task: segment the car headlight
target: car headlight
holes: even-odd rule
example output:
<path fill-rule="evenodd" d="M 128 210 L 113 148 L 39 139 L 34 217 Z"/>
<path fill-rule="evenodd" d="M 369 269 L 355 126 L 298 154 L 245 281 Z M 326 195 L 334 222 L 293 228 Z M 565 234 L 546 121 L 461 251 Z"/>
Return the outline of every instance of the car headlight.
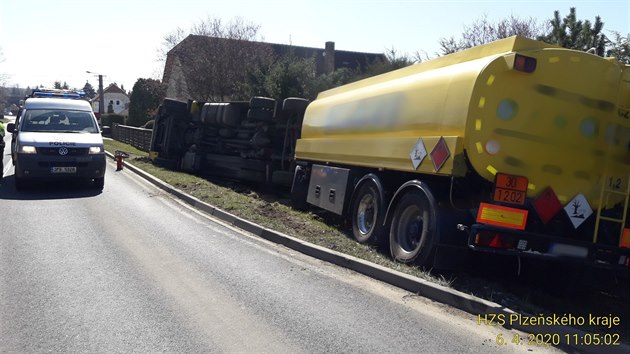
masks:
<path fill-rule="evenodd" d="M 34 154 L 36 153 L 36 149 L 35 146 L 23 145 L 21 145 L 19 151 L 20 153 L 29 154 Z"/>
<path fill-rule="evenodd" d="M 98 154 L 102 152 L 103 152 L 103 148 L 98 146 L 93 146 L 89 148 L 89 154 Z"/>

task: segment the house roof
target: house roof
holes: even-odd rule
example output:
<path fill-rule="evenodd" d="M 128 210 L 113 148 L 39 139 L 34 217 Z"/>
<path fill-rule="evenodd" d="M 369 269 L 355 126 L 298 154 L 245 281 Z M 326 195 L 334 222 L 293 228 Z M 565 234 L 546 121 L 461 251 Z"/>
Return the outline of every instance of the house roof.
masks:
<path fill-rule="evenodd" d="M 104 93 L 119 93 L 127 95 L 125 94 L 127 93 L 120 88 L 114 83 L 111 83 L 108 87 L 104 89 Z"/>
<path fill-rule="evenodd" d="M 314 55 L 320 55 L 327 51 L 323 48 L 317 48 L 301 46 L 263 42 L 224 38 L 196 35 L 191 34 L 175 46 L 168 54 L 187 44 L 186 42 L 192 42 L 196 46 L 211 45 L 213 41 L 240 42 L 264 46 L 271 46 L 275 53 L 279 55 L 285 54 L 292 51 L 296 56 L 306 58 L 312 57 Z M 364 60 L 367 59 L 371 60 L 386 59 L 385 55 L 381 53 L 373 53 L 349 51 L 335 50 L 336 64 L 343 64 L 343 60 L 347 61 L 352 58 Z M 338 55 L 341 59 L 337 59 Z"/>
<path fill-rule="evenodd" d="M 265 47 L 270 47 L 273 52 L 279 56 L 290 53 L 302 58 L 315 58 L 317 72 L 322 73 L 326 72 L 325 53 L 328 51 L 324 48 L 318 48 L 281 44 L 213 37 L 191 34 L 179 43 L 168 52 L 162 82 L 168 83 L 174 62 L 174 58 L 180 50 L 192 48 L 192 50 L 215 45 L 222 42 L 243 42 L 243 44 Z M 372 62 L 380 60 L 386 60 L 385 54 L 379 53 L 372 53 L 336 50 L 333 42 L 328 42 L 332 45 L 334 56 L 334 69 L 345 68 L 358 69 L 362 71 Z"/>
<path fill-rule="evenodd" d="M 114 83 L 112 83 L 106 88 L 104 88 L 104 94 L 111 93 L 124 94 L 122 95 L 128 96 L 126 92 L 120 88 Z M 98 101 L 100 98 L 100 94 L 98 94 L 94 97 L 89 101 Z"/>

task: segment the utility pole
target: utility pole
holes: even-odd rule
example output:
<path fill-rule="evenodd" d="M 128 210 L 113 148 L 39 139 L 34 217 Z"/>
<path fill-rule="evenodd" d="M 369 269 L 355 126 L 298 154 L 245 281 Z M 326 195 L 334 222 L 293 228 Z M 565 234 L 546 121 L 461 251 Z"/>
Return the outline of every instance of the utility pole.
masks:
<path fill-rule="evenodd" d="M 86 73 L 91 74 L 98 75 L 99 81 L 99 107 L 98 111 L 99 115 L 99 120 L 101 119 L 104 113 L 104 97 L 103 80 L 103 76 L 102 74 L 98 74 L 90 71 L 86 71 Z"/>
<path fill-rule="evenodd" d="M 101 119 L 104 113 L 104 98 L 103 79 L 103 75 L 100 74 L 98 75 L 99 79 L 99 93 L 100 97 L 99 102 L 99 120 Z"/>

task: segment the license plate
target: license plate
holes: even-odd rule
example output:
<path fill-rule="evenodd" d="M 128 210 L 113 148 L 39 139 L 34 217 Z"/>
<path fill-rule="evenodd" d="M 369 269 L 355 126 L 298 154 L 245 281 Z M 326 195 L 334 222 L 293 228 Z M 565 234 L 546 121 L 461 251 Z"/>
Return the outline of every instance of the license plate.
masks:
<path fill-rule="evenodd" d="M 52 167 L 51 169 L 51 173 L 55 174 L 62 173 L 76 173 L 76 167 Z"/>

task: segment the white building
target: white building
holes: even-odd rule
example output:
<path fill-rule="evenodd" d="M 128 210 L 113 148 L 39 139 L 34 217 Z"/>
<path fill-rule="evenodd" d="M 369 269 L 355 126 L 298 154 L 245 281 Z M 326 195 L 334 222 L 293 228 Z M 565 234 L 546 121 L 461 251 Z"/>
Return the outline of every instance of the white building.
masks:
<path fill-rule="evenodd" d="M 130 100 L 129 96 L 121 89 L 114 83 L 111 83 L 108 87 L 104 89 L 104 110 L 103 110 L 105 114 L 112 111 L 116 114 L 121 114 L 125 115 L 125 113 L 128 108 Z M 100 95 L 98 95 L 91 100 L 92 107 L 94 112 L 99 112 L 100 99 Z"/>

